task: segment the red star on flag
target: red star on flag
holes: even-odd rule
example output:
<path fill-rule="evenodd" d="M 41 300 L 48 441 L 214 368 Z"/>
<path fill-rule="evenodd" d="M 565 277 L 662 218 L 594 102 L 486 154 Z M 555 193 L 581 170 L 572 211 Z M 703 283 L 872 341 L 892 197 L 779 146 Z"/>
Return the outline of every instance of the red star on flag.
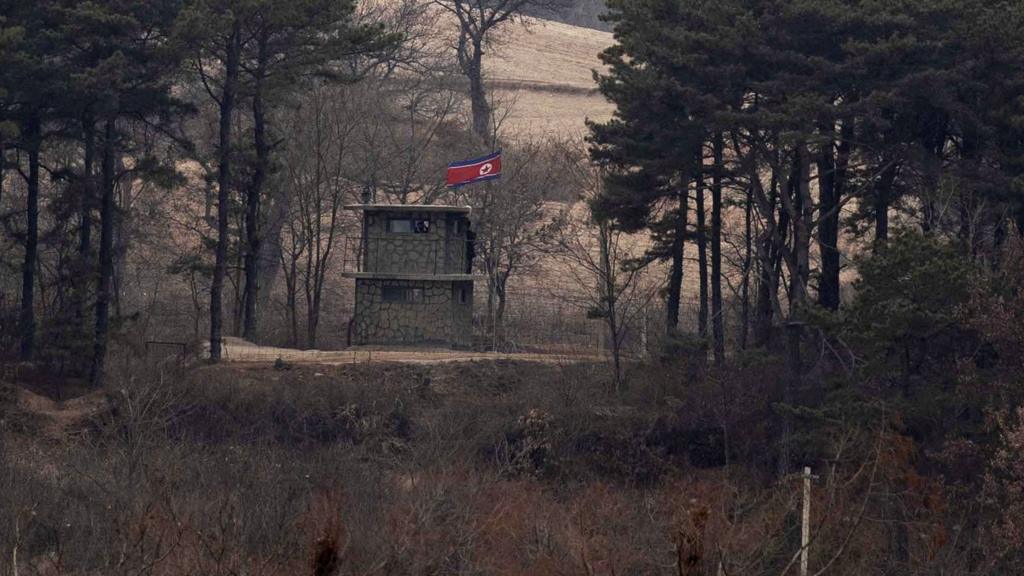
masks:
<path fill-rule="evenodd" d="M 496 179 L 501 176 L 501 150 L 480 158 L 453 163 L 448 166 L 447 173 L 447 187 L 458 187 L 478 182 Z"/>

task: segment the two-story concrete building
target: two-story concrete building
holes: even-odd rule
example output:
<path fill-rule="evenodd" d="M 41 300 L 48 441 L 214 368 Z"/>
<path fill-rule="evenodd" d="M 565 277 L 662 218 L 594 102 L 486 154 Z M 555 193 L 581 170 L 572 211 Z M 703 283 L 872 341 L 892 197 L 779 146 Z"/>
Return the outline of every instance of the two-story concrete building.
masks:
<path fill-rule="evenodd" d="M 470 228 L 470 208 L 453 206 L 360 204 L 345 207 L 362 213 L 362 234 L 346 251 L 351 255 L 343 274 L 355 279 L 355 310 L 350 333 L 352 345 L 442 345 L 454 347 L 468 347 L 472 344 L 473 322 L 473 286 L 472 265 L 473 251 Z"/>

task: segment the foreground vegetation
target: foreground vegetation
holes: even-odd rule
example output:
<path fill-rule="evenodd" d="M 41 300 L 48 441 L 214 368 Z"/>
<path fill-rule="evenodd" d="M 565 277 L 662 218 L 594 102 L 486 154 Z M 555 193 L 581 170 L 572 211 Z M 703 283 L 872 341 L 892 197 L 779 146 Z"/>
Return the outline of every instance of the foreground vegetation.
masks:
<path fill-rule="evenodd" d="M 1024 506 L 1021 430 L 1022 286 L 994 286 L 949 248 L 910 237 L 898 240 L 891 253 L 863 263 L 864 283 L 842 322 L 822 317 L 814 326 L 821 339 L 802 351 L 809 358 L 842 341 L 852 362 L 846 371 L 813 361 L 787 404 L 782 394 L 790 375 L 783 357 L 766 354 L 735 355 L 726 370 L 707 365 L 702 353 L 677 346 L 644 363 L 626 364 L 627 387 L 616 393 L 613 374 L 607 365 L 492 362 L 440 365 L 258 366 L 163 366 L 142 359 L 117 362 L 116 384 L 103 393 L 105 408 L 57 427 L 16 400 L 21 393 L 4 387 L 0 562 L 10 574 L 16 557 L 20 574 L 275 574 L 284 572 L 322 574 L 784 574 L 793 572 L 799 544 L 799 478 L 777 472 L 782 455 L 814 469 L 811 565 L 816 574 L 1011 574 L 1023 554 L 1017 523 Z"/>
<path fill-rule="evenodd" d="M 813 469 L 810 565 L 814 574 L 1013 574 L 1024 560 L 1024 198 L 1021 88 L 1024 84 L 1024 12 L 1020 3 L 971 0 L 608 1 L 616 44 L 604 52 L 598 88 L 618 109 L 612 121 L 591 125 L 590 155 L 565 142 L 520 142 L 506 150 L 509 169 L 500 184 L 453 194 L 438 177 L 451 157 L 506 144 L 482 66 L 496 30 L 555 2 L 408 1 L 377 13 L 354 1 L 0 2 L 0 202 L 2 285 L 3 299 L 0 446 L 0 569 L 12 574 L 793 574 L 799 553 L 799 470 Z M 205 339 L 214 363 L 223 333 L 267 341 L 266 310 L 279 303 L 292 346 L 317 346 L 319 318 L 343 318 L 322 304 L 346 226 L 339 209 L 366 191 L 381 201 L 473 203 L 480 271 L 487 279 L 486 342 L 494 349 L 516 345 L 502 327 L 511 276 L 554 268 L 575 288 L 570 309 L 602 326 L 612 365 L 493 363 L 441 366 L 216 366 L 197 360 Z M 183 362 L 158 362 L 142 344 L 160 329 L 192 343 Z M 185 325 L 165 326 L 159 310 L 192 307 Z M 438 9 L 455 23 L 450 38 L 430 34 Z M 662 330 L 647 329 L 653 308 Z"/>

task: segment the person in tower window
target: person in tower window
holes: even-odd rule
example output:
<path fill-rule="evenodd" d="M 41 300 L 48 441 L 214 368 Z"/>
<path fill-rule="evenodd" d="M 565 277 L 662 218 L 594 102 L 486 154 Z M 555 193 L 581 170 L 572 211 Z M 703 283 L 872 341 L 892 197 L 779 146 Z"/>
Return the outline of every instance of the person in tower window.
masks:
<path fill-rule="evenodd" d="M 475 257 L 475 242 L 476 234 L 472 229 L 468 229 L 466 233 L 466 274 L 471 274 L 473 267 L 473 261 Z"/>

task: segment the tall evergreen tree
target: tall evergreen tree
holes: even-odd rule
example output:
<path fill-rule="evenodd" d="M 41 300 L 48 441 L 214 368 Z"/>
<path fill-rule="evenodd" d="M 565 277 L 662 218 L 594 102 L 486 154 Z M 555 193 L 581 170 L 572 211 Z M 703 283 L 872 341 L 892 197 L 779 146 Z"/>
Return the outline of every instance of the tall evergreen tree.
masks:
<path fill-rule="evenodd" d="M 98 192 L 100 234 L 96 280 L 95 324 L 90 380 L 95 384 L 103 381 L 110 329 L 110 311 L 115 261 L 114 230 L 118 217 L 115 196 L 117 158 L 126 152 L 128 144 L 119 124 L 127 120 L 161 122 L 181 109 L 172 95 L 173 81 L 180 65 L 181 50 L 171 40 L 171 31 L 180 7 L 178 0 L 164 0 L 142 3 L 126 0 L 103 0 L 58 8 L 57 13 L 60 35 L 68 40 L 68 52 L 74 67 L 73 82 L 85 105 L 78 110 L 84 123 L 86 166 L 85 178 L 90 179 L 95 130 L 89 125 L 94 122 L 102 128 L 102 136 L 98 137 L 101 157 Z M 88 230 L 81 230 L 82 248 L 87 249 Z M 152 166 L 143 158 L 134 158 L 139 167 Z M 83 228 L 90 226 L 90 218 L 86 216 L 81 224 Z M 90 184 L 83 188 L 88 195 L 94 191 Z M 86 197 L 82 202 L 88 207 L 94 199 Z"/>
<path fill-rule="evenodd" d="M 3 107 L 7 121 L 16 126 L 17 138 L 11 143 L 24 152 L 27 158 L 27 169 L 18 168 L 26 183 L 25 227 L 21 242 L 24 247 L 19 329 L 20 335 L 20 358 L 27 361 L 33 358 L 36 346 L 36 308 L 35 299 L 39 233 L 41 158 L 48 120 L 56 113 L 55 106 L 69 91 L 66 82 L 69 72 L 63 65 L 63 46 L 58 35 L 54 33 L 57 3 L 49 0 L 31 3 L 8 1 L 0 3 L 0 13 L 5 17 L 10 44 L 2 54 L 3 60 L 0 64 L 0 83 L 5 89 L 6 95 Z"/>
<path fill-rule="evenodd" d="M 669 15 L 649 12 L 651 4 L 668 4 L 614 1 L 609 3 L 609 21 L 615 25 L 617 44 L 602 53 L 601 58 L 609 66 L 609 73 L 598 77 L 599 90 L 617 106 L 613 120 L 603 124 L 590 123 L 592 155 L 605 169 L 607 184 L 594 202 L 595 213 L 627 231 L 651 229 L 655 243 L 650 253 L 650 258 L 669 260 L 671 265 L 667 288 L 666 325 L 670 331 L 678 327 L 682 280 L 684 272 L 684 256 L 690 183 L 695 182 L 701 168 L 702 127 L 690 120 L 685 100 L 671 78 L 651 66 L 645 57 L 653 42 L 658 40 L 650 23 Z"/>
<path fill-rule="evenodd" d="M 233 129 L 240 83 L 243 36 L 248 16 L 248 3 L 242 0 L 194 0 L 187 3 L 179 15 L 176 29 L 179 40 L 190 49 L 190 61 L 199 81 L 216 105 L 218 117 L 218 140 L 216 148 L 217 188 L 216 244 L 210 292 L 210 360 L 216 362 L 222 358 L 223 292 L 228 262 L 230 199 L 233 186 L 235 150 L 233 142 Z"/>
<path fill-rule="evenodd" d="M 245 277 L 243 337 L 253 341 L 256 336 L 262 253 L 264 244 L 262 207 L 267 183 L 274 170 L 272 152 L 281 139 L 273 131 L 271 110 L 285 99 L 293 95 L 298 85 L 314 76 L 342 81 L 357 75 L 362 67 L 352 63 L 368 55 L 383 53 L 398 39 L 376 26 L 358 24 L 353 20 L 355 0 L 262 0 L 251 4 L 243 32 L 252 39 L 244 45 L 241 55 L 241 67 L 248 82 L 246 87 L 251 99 L 252 143 L 251 177 L 245 187 L 245 248 L 244 265 Z"/>

